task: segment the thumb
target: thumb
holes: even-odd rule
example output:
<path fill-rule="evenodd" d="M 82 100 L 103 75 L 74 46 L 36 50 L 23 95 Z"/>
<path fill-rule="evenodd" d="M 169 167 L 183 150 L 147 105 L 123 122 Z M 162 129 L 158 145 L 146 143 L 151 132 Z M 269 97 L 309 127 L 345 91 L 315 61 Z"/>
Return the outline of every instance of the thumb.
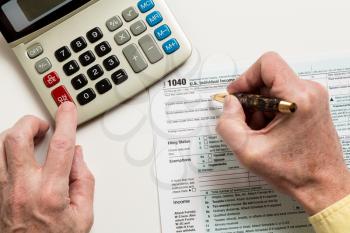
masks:
<path fill-rule="evenodd" d="M 92 174 L 84 161 L 83 156 L 82 148 L 80 146 L 76 146 L 75 153 L 73 161 L 72 168 L 70 175 L 70 194 L 71 204 L 83 217 L 83 214 L 87 218 L 92 221 L 93 211 L 94 188 L 95 184 L 94 178 Z"/>
<path fill-rule="evenodd" d="M 234 153 L 239 157 L 245 150 L 248 140 L 249 133 L 251 129 L 249 127 L 246 123 L 246 117 L 242 106 L 237 98 L 229 94 L 225 99 L 224 107 L 224 111 L 218 123 L 217 127 L 217 131 L 219 134 Z"/>

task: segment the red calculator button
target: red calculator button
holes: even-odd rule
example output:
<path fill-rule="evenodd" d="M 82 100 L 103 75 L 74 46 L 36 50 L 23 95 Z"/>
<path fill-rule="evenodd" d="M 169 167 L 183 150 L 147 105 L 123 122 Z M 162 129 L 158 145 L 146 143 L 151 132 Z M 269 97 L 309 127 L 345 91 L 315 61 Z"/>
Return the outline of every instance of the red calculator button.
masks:
<path fill-rule="evenodd" d="M 52 72 L 50 73 L 44 77 L 44 82 L 46 86 L 46 87 L 50 88 L 54 86 L 61 81 L 60 80 L 60 79 L 56 72 Z"/>
<path fill-rule="evenodd" d="M 69 101 L 69 102 L 73 102 L 72 98 L 71 97 L 64 86 L 61 86 L 55 89 L 51 92 L 52 96 L 55 101 L 57 105 L 58 106 L 59 106 L 63 103 Z"/>

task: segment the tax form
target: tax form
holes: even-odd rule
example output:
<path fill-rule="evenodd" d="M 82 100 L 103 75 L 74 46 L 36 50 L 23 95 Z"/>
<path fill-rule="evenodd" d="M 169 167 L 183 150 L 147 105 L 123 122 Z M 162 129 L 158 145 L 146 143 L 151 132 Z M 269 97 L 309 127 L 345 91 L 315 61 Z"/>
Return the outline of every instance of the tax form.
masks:
<path fill-rule="evenodd" d="M 204 233 L 251 233 L 255 232 L 264 233 L 313 233 L 312 228 L 307 219 L 307 215 L 298 203 L 290 198 L 274 191 L 269 185 L 260 178 L 247 170 L 240 164 L 215 131 L 216 123 L 222 112 L 222 104 L 212 101 L 211 96 L 226 89 L 227 85 L 246 69 L 249 65 L 236 63 L 233 69 L 216 67 L 212 70 L 198 70 L 189 72 L 185 68 L 172 75 L 163 82 L 156 85 L 150 91 L 151 113 L 153 121 L 154 138 L 161 221 L 163 233 L 183 233 L 187 232 Z M 330 96 L 330 103 L 333 119 L 342 142 L 346 161 L 350 165 L 350 58 L 339 59 L 297 62 L 293 66 L 301 78 L 317 81 L 329 89 Z"/>

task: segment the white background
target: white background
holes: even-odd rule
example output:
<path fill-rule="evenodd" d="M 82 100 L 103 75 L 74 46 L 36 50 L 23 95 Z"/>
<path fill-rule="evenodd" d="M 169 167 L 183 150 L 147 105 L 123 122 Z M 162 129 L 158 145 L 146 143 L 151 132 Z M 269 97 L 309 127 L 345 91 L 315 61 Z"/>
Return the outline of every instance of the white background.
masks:
<path fill-rule="evenodd" d="M 207 60 L 208 65 L 216 56 L 227 56 L 237 60 L 255 59 L 265 52 L 272 50 L 288 57 L 318 56 L 318 55 L 343 53 L 350 50 L 350 3 L 346 0 L 220 0 L 213 1 L 204 0 L 166 0 L 191 41 L 195 50 L 199 52 L 202 61 Z M 152 153 L 153 141 L 148 115 L 148 95 L 145 93 L 122 107 L 114 110 L 80 128 L 78 132 L 78 143 L 83 146 L 87 162 L 96 178 L 95 217 L 94 233 L 139 232 L 160 233 L 160 219 Z M 26 114 L 32 114 L 50 120 L 49 116 L 3 38 L 0 38 L 0 104 L 1 108 L 0 131 L 10 127 L 17 119 Z M 45 151 L 48 139 L 40 147 L 39 154 Z"/>

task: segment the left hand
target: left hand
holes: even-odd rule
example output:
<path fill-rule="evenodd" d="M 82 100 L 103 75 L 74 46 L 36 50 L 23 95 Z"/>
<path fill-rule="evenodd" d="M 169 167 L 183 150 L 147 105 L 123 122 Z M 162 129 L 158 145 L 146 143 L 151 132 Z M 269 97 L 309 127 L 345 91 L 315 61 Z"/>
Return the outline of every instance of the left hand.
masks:
<path fill-rule="evenodd" d="M 35 117 L 29 116 L 22 118 L 10 129 L 0 135 L 0 233 L 85 233 L 89 232 L 93 222 L 93 210 L 94 178 L 84 162 L 81 148 L 75 144 L 77 121 L 77 112 L 73 103 L 65 103 L 59 108 L 56 119 L 56 129 L 50 144 L 46 161 L 43 166 L 39 165 L 35 159 L 34 148 L 36 143 L 45 135 L 49 128 L 47 123 Z"/>

